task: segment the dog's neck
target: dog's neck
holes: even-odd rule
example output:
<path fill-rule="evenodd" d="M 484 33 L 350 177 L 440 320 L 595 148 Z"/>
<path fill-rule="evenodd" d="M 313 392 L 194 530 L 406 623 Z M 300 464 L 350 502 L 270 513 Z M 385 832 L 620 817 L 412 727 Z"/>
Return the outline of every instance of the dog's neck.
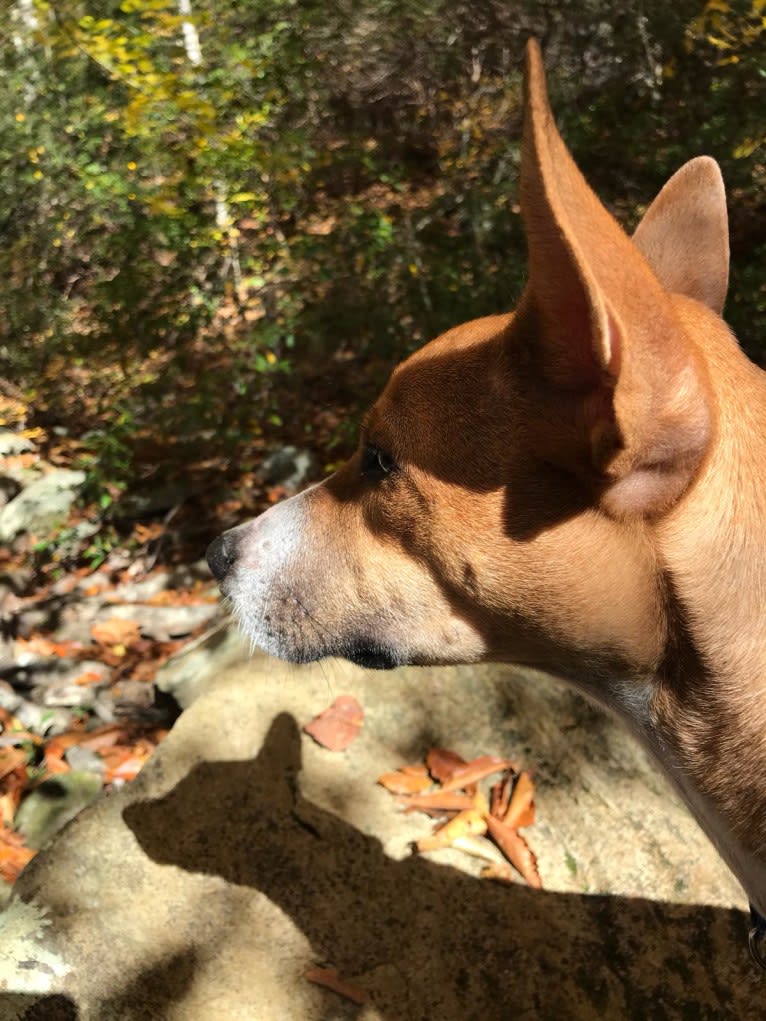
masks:
<path fill-rule="evenodd" d="M 761 531 L 766 515 L 766 490 L 764 486 L 766 394 L 762 375 L 720 330 L 711 330 L 707 355 L 714 383 L 727 392 L 714 395 L 718 409 L 717 435 L 700 479 L 675 511 L 658 526 L 659 556 L 667 576 L 670 650 L 654 686 L 650 713 L 633 721 L 739 879 L 761 914 L 766 913 L 766 638 L 763 619 L 766 590 L 766 538 Z"/>

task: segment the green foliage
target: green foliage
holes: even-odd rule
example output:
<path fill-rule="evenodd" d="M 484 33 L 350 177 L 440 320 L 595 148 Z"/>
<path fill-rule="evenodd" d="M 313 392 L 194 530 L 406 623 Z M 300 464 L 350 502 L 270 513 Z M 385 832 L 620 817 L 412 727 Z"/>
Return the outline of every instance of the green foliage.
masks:
<path fill-rule="evenodd" d="M 766 343 L 763 278 L 766 250 L 756 232 L 763 194 L 763 0 L 651 0 L 618 8 L 604 0 L 470 4 L 464 0 L 252 0 L 245 4 L 199 0 L 184 17 L 176 0 L 107 0 L 97 5 L 39 0 L 18 5 L 0 54 L 0 225 L 0 370 L 36 396 L 42 422 L 77 421 L 94 495 L 132 481 L 147 437 L 176 435 L 230 452 L 244 449 L 253 430 L 275 418 L 275 384 L 291 367 L 347 349 L 394 358 L 459 320 L 510 307 L 523 284 L 524 245 L 516 196 L 520 125 L 520 60 L 524 38 L 532 32 L 545 41 L 554 103 L 574 153 L 607 202 L 629 223 L 682 160 L 704 150 L 720 159 L 730 188 L 735 273 L 729 309 L 732 322 L 757 357 Z"/>

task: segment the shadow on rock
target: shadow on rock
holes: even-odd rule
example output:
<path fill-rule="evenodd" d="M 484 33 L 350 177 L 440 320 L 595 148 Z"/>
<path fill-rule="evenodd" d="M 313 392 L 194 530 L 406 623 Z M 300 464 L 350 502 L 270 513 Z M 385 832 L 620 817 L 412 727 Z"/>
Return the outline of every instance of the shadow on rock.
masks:
<path fill-rule="evenodd" d="M 481 881 L 415 856 L 399 862 L 384 855 L 380 842 L 303 799 L 299 792 L 300 736 L 294 719 L 283 713 L 275 719 L 256 760 L 223 761 L 198 764 L 166 797 L 129 805 L 122 814 L 146 853 L 156 862 L 211 875 L 258 890 L 285 911 L 310 942 L 317 960 L 327 961 L 365 988 L 378 1011 L 388 1021 L 550 1018 L 711 1019 L 752 1017 L 763 987 L 746 954 L 746 919 L 737 911 L 618 897 L 549 893 Z"/>

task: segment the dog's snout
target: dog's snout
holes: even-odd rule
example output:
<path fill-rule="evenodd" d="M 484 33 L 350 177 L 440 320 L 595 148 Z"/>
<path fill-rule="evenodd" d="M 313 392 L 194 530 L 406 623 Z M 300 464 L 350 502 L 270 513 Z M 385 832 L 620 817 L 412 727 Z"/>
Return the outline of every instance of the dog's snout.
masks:
<path fill-rule="evenodd" d="M 222 581 L 235 559 L 236 554 L 233 548 L 233 543 L 224 534 L 215 539 L 208 547 L 206 551 L 206 559 L 213 574 L 218 581 Z"/>

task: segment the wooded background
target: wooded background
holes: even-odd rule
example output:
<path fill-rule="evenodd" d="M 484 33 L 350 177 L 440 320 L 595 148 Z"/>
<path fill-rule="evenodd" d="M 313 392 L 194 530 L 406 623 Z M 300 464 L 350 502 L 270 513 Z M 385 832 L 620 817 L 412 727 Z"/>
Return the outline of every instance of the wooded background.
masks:
<path fill-rule="evenodd" d="M 720 162 L 727 183 L 732 234 L 732 281 L 726 317 L 756 361 L 766 354 L 764 160 L 764 0 L 626 0 L 482 0 L 127 0 L 98 3 L 15 0 L 4 19 L 0 87 L 0 366 L 4 425 L 32 428 L 51 461 L 87 468 L 91 513 L 114 515 L 132 491 L 183 475 L 193 478 L 199 504 L 241 510 L 262 452 L 290 441 L 316 450 L 325 469 L 353 443 L 355 415 L 396 359 L 453 323 L 513 306 L 523 283 L 526 255 L 517 196 L 523 42 L 532 33 L 543 42 L 556 119 L 579 164 L 608 207 L 630 228 L 670 174 L 694 154 L 709 153 Z"/>

